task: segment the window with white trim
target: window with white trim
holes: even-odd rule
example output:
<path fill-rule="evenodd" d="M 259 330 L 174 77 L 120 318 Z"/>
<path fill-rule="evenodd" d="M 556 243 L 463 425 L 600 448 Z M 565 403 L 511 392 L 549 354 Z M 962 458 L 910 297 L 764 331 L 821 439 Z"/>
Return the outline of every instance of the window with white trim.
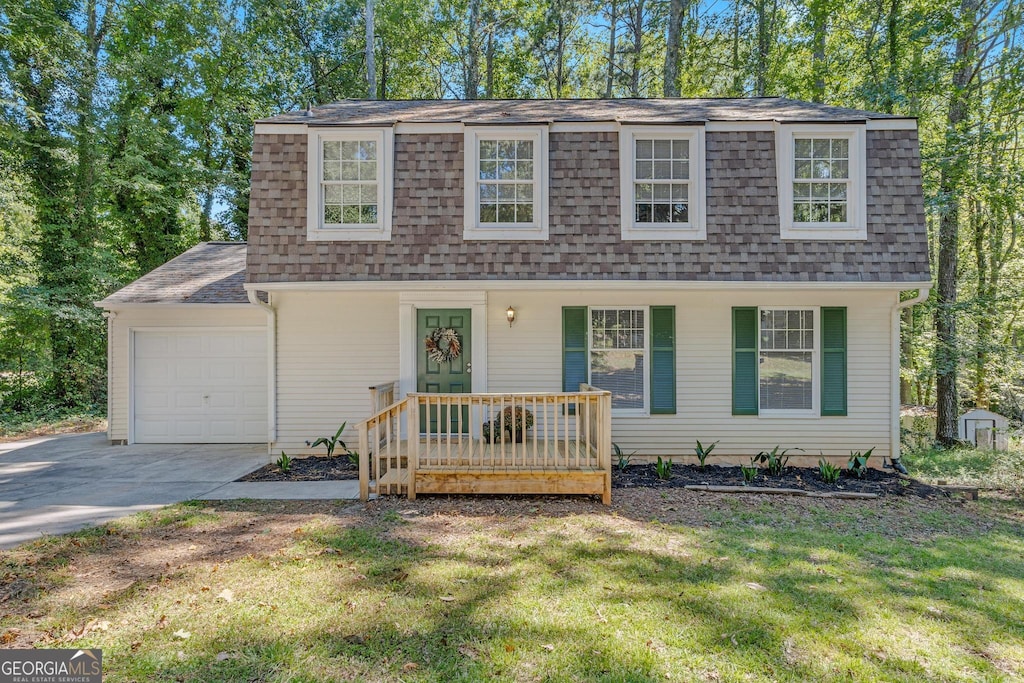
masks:
<path fill-rule="evenodd" d="M 647 407 L 647 362 L 648 334 L 646 321 L 647 308 L 590 308 L 589 373 L 591 386 L 612 392 L 612 409 L 620 414 L 625 413 L 645 414 Z"/>
<path fill-rule="evenodd" d="M 465 133 L 466 169 L 464 238 L 493 240 L 504 239 L 548 239 L 547 192 L 547 127 L 537 126 L 512 128 L 496 126 L 481 128 L 467 127 Z"/>
<path fill-rule="evenodd" d="M 817 372 L 816 309 L 760 308 L 759 313 L 758 370 L 759 409 L 762 413 L 775 411 L 798 412 L 811 412 L 815 410 Z"/>
<path fill-rule="evenodd" d="M 655 240 L 706 239 L 704 188 L 704 127 L 660 126 L 624 126 L 620 133 L 620 181 L 622 228 L 622 238 L 630 240 Z"/>
<path fill-rule="evenodd" d="M 780 126 L 778 140 L 778 162 L 781 235 L 782 239 L 866 239 L 866 172 L 865 127 L 845 125 Z"/>
<path fill-rule="evenodd" d="M 309 182 L 307 203 L 308 219 L 307 237 L 311 240 L 389 240 L 391 231 L 392 171 L 391 163 L 393 135 L 391 129 L 367 129 L 348 131 L 316 131 L 309 134 L 308 178 Z"/>

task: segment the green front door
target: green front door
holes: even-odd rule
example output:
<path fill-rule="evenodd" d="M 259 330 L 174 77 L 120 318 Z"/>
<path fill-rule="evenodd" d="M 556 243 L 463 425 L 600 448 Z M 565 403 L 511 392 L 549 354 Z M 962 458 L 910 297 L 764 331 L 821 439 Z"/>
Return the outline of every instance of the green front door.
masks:
<path fill-rule="evenodd" d="M 417 309 L 417 341 L 418 345 L 417 372 L 417 391 L 423 393 L 467 393 L 471 391 L 471 311 L 467 309 Z M 429 431 L 437 434 L 439 418 L 444 431 L 445 420 L 449 422 L 451 432 L 468 432 L 468 409 L 462 411 L 461 426 L 457 413 L 449 415 L 447 410 L 440 411 L 435 407 L 428 411 L 420 411 L 420 431 L 427 432 L 427 421 L 429 413 Z M 439 360 L 432 358 L 425 340 L 438 329 L 444 330 L 451 329 L 456 333 L 460 347 L 457 357 L 448 360 Z M 446 346 L 442 351 L 450 351 Z"/>

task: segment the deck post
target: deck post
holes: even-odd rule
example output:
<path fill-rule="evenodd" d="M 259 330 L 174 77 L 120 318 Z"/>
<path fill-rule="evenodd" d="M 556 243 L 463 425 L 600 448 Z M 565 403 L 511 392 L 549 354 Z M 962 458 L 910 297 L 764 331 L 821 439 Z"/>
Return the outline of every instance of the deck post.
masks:
<path fill-rule="evenodd" d="M 358 424 L 359 436 L 359 458 L 358 462 L 359 472 L 359 497 L 362 502 L 368 500 L 369 482 L 369 460 L 371 456 L 369 449 L 369 443 L 367 422 L 364 421 Z"/>
<path fill-rule="evenodd" d="M 605 485 L 602 500 L 603 504 L 611 505 L 611 396 L 609 392 L 603 392 L 599 397 L 599 411 L 601 427 L 599 431 L 601 435 L 598 451 L 600 468 L 604 471 Z"/>
<path fill-rule="evenodd" d="M 418 394 L 408 394 L 407 399 L 407 441 L 408 449 L 407 468 L 408 472 L 407 481 L 407 495 L 409 500 L 415 500 L 415 480 L 416 466 L 418 462 L 420 441 L 419 434 L 419 423 L 420 403 Z"/>

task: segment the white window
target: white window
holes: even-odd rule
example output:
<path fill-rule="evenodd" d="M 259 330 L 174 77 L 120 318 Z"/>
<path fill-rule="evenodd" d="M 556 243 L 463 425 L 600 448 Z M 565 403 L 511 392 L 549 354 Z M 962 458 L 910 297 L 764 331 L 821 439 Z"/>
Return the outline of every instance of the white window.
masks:
<path fill-rule="evenodd" d="M 505 240 L 539 240 L 548 238 L 547 182 L 547 128 L 540 126 L 513 128 L 497 126 L 482 128 L 466 128 L 465 137 L 466 163 L 464 239 Z"/>
<path fill-rule="evenodd" d="M 391 232 L 392 174 L 392 155 L 393 133 L 392 129 L 363 129 L 343 132 L 316 131 L 309 134 L 308 178 L 309 182 L 307 203 L 308 219 L 307 238 L 311 240 L 389 240 Z"/>
<path fill-rule="evenodd" d="M 817 309 L 811 308 L 801 309 L 761 308 L 759 313 L 758 377 L 759 413 L 802 414 L 816 414 L 816 387 L 818 375 L 816 336 Z"/>
<path fill-rule="evenodd" d="M 647 355 L 648 341 L 646 308 L 590 308 L 589 371 L 590 385 L 610 391 L 612 395 L 612 407 L 616 414 L 647 414 Z"/>
<path fill-rule="evenodd" d="M 622 238 L 628 240 L 677 240 L 706 238 L 705 209 L 705 164 L 703 127 L 631 126 L 622 128 L 620 134 L 620 165 Z"/>
<path fill-rule="evenodd" d="M 782 239 L 820 239 L 851 240 L 866 239 L 866 173 L 865 126 L 780 126 L 777 140 L 781 235 Z"/>

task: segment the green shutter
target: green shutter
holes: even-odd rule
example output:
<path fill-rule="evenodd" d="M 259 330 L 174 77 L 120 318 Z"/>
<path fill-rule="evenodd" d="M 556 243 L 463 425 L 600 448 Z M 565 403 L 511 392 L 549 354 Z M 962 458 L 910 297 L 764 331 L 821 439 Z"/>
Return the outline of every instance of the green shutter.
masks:
<path fill-rule="evenodd" d="M 821 390 L 820 403 L 822 416 L 847 416 L 847 309 L 843 307 L 823 308 L 821 310 Z"/>
<path fill-rule="evenodd" d="M 563 307 L 563 378 L 562 387 L 564 392 L 574 392 L 579 391 L 579 384 L 588 382 L 588 362 L 587 343 L 588 335 L 586 307 Z M 575 412 L 570 405 L 570 415 Z"/>
<path fill-rule="evenodd" d="M 676 414 L 675 340 L 675 306 L 652 306 L 650 310 L 651 339 L 650 388 L 650 414 Z"/>
<path fill-rule="evenodd" d="M 757 350 L 758 320 L 756 307 L 734 307 L 732 311 L 733 323 L 732 337 L 733 355 L 733 381 L 732 415 L 758 415 L 758 357 Z"/>

